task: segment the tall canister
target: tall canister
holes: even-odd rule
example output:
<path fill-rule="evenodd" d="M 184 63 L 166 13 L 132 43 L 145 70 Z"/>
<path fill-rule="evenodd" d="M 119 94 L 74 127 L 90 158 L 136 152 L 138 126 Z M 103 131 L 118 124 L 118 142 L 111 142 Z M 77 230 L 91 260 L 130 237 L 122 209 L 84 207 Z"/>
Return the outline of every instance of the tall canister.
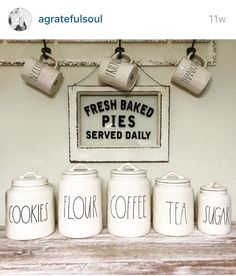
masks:
<path fill-rule="evenodd" d="M 146 235 L 150 230 L 151 225 L 150 222 L 150 203 L 151 191 L 150 184 L 147 178 L 146 170 L 140 169 L 129 163 L 127 163 L 116 169 L 111 170 L 111 176 L 108 182 L 107 194 L 108 198 L 108 231 L 114 235 L 124 237 L 136 237 Z"/>
<path fill-rule="evenodd" d="M 225 235 L 230 233 L 231 229 L 231 202 L 230 197 L 227 192 L 227 188 L 215 182 L 200 187 L 200 192 L 198 196 L 198 229 L 202 232 L 207 234 L 218 235 Z"/>
<path fill-rule="evenodd" d="M 194 228 L 194 198 L 193 189 L 191 188 L 190 179 L 181 176 L 174 172 L 169 172 L 164 176 L 155 180 L 155 185 L 153 193 L 153 227 L 155 231 L 165 235 L 176 236 L 182 236 L 187 235 L 193 232 Z"/>
<path fill-rule="evenodd" d="M 6 193 L 6 213 L 5 217 L 6 227 L 6 236 L 9 238 L 19 240 L 26 240 L 35 239 L 50 235 L 55 231 L 55 201 L 53 188 L 50 184 L 49 186 L 47 178 L 38 175 L 34 172 L 26 172 L 23 176 L 13 179 L 11 188 Z"/>
<path fill-rule="evenodd" d="M 97 170 L 90 168 L 84 164 L 80 164 L 64 172 L 62 179 L 59 184 L 58 207 L 58 228 L 60 233 L 65 236 L 73 238 L 83 238 L 93 236 L 99 234 L 102 230 L 102 193 L 101 180 L 99 179 Z"/>

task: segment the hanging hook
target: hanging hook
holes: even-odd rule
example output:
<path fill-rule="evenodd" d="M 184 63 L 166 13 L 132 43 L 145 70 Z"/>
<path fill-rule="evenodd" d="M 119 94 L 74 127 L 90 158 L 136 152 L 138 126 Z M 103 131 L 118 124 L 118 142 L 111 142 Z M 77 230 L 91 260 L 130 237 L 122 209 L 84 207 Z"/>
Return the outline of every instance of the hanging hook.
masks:
<path fill-rule="evenodd" d="M 191 47 L 187 48 L 186 52 L 187 56 L 190 54 L 191 54 L 190 58 L 191 60 L 194 56 L 196 52 L 196 49 L 194 47 L 196 40 L 193 40 L 192 43 Z"/>
<path fill-rule="evenodd" d="M 122 57 L 122 52 L 125 52 L 125 50 L 121 45 L 121 40 L 118 40 L 118 46 L 115 50 L 115 53 L 119 53 L 118 58 L 121 59 Z"/>
<path fill-rule="evenodd" d="M 48 55 L 47 57 L 46 53 L 51 54 L 51 49 L 47 47 L 46 42 L 46 40 L 43 40 L 43 45 L 45 46 L 41 49 L 41 53 L 42 52 L 45 59 L 48 59 Z"/>

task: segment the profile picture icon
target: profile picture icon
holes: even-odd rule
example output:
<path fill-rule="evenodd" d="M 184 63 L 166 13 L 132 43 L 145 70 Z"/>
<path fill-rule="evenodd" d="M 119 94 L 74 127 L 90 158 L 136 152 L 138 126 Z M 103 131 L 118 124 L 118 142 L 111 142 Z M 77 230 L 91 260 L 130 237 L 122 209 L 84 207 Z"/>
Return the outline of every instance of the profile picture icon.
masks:
<path fill-rule="evenodd" d="M 28 10 L 18 7 L 11 11 L 8 18 L 8 22 L 12 29 L 16 31 L 23 31 L 28 29 L 31 24 L 32 19 L 31 15 Z"/>

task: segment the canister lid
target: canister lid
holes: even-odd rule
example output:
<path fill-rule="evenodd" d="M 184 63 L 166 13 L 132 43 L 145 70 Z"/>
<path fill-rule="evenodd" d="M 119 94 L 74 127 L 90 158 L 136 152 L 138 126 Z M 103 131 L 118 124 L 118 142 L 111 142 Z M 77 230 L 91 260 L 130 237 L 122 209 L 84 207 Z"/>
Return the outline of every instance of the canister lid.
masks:
<path fill-rule="evenodd" d="M 200 190 L 205 191 L 210 191 L 223 192 L 227 192 L 227 187 L 226 187 L 214 182 L 209 183 L 211 184 L 204 185 L 200 187 Z"/>
<path fill-rule="evenodd" d="M 76 176 L 77 175 L 98 175 L 97 170 L 90 168 L 87 166 L 83 164 L 80 164 L 68 170 L 63 172 L 63 175 L 72 175 Z"/>
<path fill-rule="evenodd" d="M 34 187 L 46 185 L 48 184 L 48 182 L 47 178 L 44 177 L 39 175 L 34 172 L 26 172 L 24 175 L 17 178 L 13 179 L 12 184 L 13 187 Z"/>
<path fill-rule="evenodd" d="M 190 184 L 190 179 L 188 178 L 186 178 L 174 172 L 168 172 L 167 174 L 159 178 L 155 179 L 156 184 L 157 183 L 161 183 L 176 184 Z"/>
<path fill-rule="evenodd" d="M 125 164 L 120 167 L 116 169 L 111 170 L 111 174 L 114 175 L 143 175 L 145 176 L 146 174 L 146 170 L 144 169 L 137 168 L 137 167 L 130 163 L 127 163 Z"/>

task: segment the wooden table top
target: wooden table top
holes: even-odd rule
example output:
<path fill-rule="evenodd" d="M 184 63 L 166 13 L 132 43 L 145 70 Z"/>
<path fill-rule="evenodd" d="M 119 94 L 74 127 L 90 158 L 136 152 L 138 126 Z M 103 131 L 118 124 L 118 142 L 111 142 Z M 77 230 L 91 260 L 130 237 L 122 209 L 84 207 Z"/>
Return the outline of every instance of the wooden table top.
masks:
<path fill-rule="evenodd" d="M 82 239 L 71 239 L 61 236 L 57 231 L 52 235 L 42 239 L 27 241 L 20 241 L 10 240 L 5 237 L 5 231 L 3 226 L 0 226 L 0 274 L 84 274 L 175 274 L 236 274 L 236 224 L 232 224 L 232 233 L 226 236 L 212 236 L 201 233 L 196 229 L 191 235 L 183 237 L 171 237 L 160 235 L 152 230 L 148 235 L 138 238 L 122 238 L 116 237 L 108 233 L 106 229 L 99 235 L 90 238 Z"/>

